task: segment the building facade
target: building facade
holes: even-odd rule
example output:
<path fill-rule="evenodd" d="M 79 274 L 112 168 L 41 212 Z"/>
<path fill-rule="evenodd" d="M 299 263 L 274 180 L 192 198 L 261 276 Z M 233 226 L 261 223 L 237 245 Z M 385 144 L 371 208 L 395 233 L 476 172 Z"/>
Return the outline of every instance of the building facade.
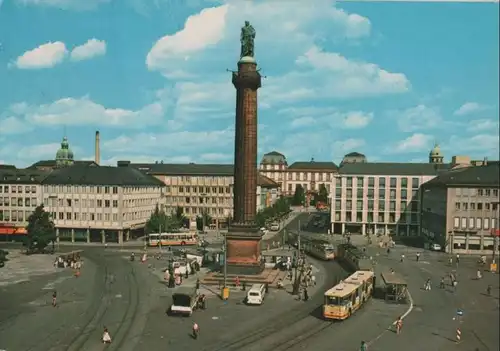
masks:
<path fill-rule="evenodd" d="M 478 166 L 462 167 L 454 169 L 424 184 L 422 191 L 422 235 L 432 242 L 439 243 L 448 253 L 481 253 L 492 252 L 494 245 L 494 237 L 492 232 L 499 229 L 499 199 L 500 175 L 498 163 L 489 164 L 485 162 Z"/>
<path fill-rule="evenodd" d="M 338 167 L 332 162 L 318 162 L 313 159 L 308 162 L 295 162 L 289 166 L 285 156 L 278 152 L 274 151 L 264 155 L 259 166 L 260 173 L 276 182 L 280 187 L 283 195 L 292 196 L 295 192 L 296 186 L 301 185 L 306 192 L 315 192 L 319 191 L 319 185 L 324 184 L 330 194 L 330 188 L 333 177 L 338 171 Z"/>
<path fill-rule="evenodd" d="M 50 213 L 56 228 L 56 236 L 58 240 L 95 242 L 116 241 L 121 242 L 136 231 L 144 227 L 155 207 L 162 200 L 164 185 L 155 178 L 131 168 L 101 167 L 94 165 L 79 164 L 48 171 L 41 171 L 34 169 L 20 169 L 0 171 L 1 198 L 0 215 L 0 226 L 5 234 L 26 234 L 25 228 L 29 216 L 37 205 L 44 203 L 45 211 Z"/>
<path fill-rule="evenodd" d="M 192 221 L 206 213 L 213 219 L 209 226 L 213 228 L 226 227 L 233 213 L 233 176 L 234 170 L 233 165 L 223 164 L 167 164 L 157 163 L 155 164 L 130 164 L 130 166 L 155 177 L 165 185 L 165 197 L 162 203 L 167 212 L 173 212 L 178 207 L 182 208 L 184 215 Z M 280 190 L 278 184 L 265 176 L 259 175 L 257 190 L 257 211 L 271 205 L 280 197 Z"/>
<path fill-rule="evenodd" d="M 0 168 L 0 241 L 11 239 L 15 236 L 23 235 L 27 234 L 25 228 L 29 217 L 36 207 L 42 203 L 42 192 L 41 181 L 46 177 L 47 172 L 30 169 L 23 170 L 19 170 L 15 168 Z"/>
<path fill-rule="evenodd" d="M 442 168 L 431 164 L 379 163 L 347 163 L 340 168 L 339 174 L 335 176 L 335 190 L 332 194 L 331 215 L 333 233 L 351 233 L 414 236 L 419 235 L 420 213 L 421 209 L 419 188 L 424 183 L 435 177 Z"/>

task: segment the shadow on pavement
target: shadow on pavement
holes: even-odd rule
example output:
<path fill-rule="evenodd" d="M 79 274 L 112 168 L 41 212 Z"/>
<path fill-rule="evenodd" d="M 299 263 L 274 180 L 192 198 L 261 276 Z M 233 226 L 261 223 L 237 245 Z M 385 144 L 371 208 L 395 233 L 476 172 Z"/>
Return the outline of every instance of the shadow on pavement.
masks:
<path fill-rule="evenodd" d="M 309 315 L 319 320 L 326 321 L 326 320 L 323 316 L 323 307 L 324 306 L 320 305 L 310 312 Z"/>

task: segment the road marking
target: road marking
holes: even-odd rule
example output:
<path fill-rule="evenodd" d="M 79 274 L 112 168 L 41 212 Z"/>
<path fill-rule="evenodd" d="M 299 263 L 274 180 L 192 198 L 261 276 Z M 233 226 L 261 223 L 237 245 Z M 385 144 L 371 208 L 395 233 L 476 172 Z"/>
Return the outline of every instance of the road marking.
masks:
<path fill-rule="evenodd" d="M 213 315 L 212 320 L 217 320 L 220 318 L 216 316 L 214 316 Z"/>
<path fill-rule="evenodd" d="M 392 326 L 397 322 L 393 322 L 392 324 L 387 327 L 387 329 L 386 329 L 376 337 L 368 342 L 367 341 L 368 346 L 370 346 L 378 340 L 389 331 L 390 331 Z M 401 317 L 402 320 L 404 320 L 412 311 L 414 307 L 414 304 L 413 299 L 409 291 L 408 292 L 408 298 L 410 302 L 410 305 L 408 309 Z"/>
<path fill-rule="evenodd" d="M 68 277 L 62 277 L 58 278 L 55 280 L 46 284 L 42 289 L 43 290 L 53 290 L 55 287 L 55 285 L 61 283 L 66 280 L 72 278 L 67 276 Z"/>

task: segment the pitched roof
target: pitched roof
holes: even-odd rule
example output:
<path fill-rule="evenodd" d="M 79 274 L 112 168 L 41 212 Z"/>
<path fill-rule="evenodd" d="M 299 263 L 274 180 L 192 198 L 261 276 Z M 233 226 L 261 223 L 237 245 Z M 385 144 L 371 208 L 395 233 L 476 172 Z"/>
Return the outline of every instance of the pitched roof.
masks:
<path fill-rule="evenodd" d="M 339 174 L 352 175 L 391 175 L 410 176 L 433 175 L 437 175 L 441 172 L 447 170 L 451 167 L 450 164 L 414 163 L 386 163 L 368 162 L 366 163 L 344 163 L 339 170 Z"/>
<path fill-rule="evenodd" d="M 500 187 L 500 166 L 498 163 L 494 163 L 483 166 L 473 166 L 454 169 L 441 174 L 437 177 L 425 183 L 424 187 L 444 186 L 455 187 L 463 187 L 467 186 L 476 187 Z"/>
<path fill-rule="evenodd" d="M 284 155 L 276 151 L 272 151 L 263 155 L 266 156 L 280 156 L 285 157 Z"/>
<path fill-rule="evenodd" d="M 278 183 L 277 183 L 273 180 L 272 179 L 260 174 L 258 176 L 258 185 L 262 187 L 263 188 L 277 188 L 279 187 Z"/>
<path fill-rule="evenodd" d="M 43 180 L 42 184 L 65 185 L 94 185 L 139 186 L 164 186 L 164 184 L 159 180 L 134 168 L 126 167 L 92 166 L 94 165 L 77 164 L 72 166 L 54 170 Z"/>
<path fill-rule="evenodd" d="M 312 160 L 308 162 L 298 161 L 300 162 L 295 162 L 287 168 L 289 169 L 287 170 L 315 170 L 313 171 L 325 170 L 334 171 L 338 169 L 337 165 L 335 163 L 331 162 L 320 162 Z"/>
<path fill-rule="evenodd" d="M 166 164 L 136 163 L 138 164 L 131 163 L 129 166 L 148 173 L 152 175 L 177 175 L 194 176 L 198 175 L 213 176 L 233 176 L 234 172 L 234 168 L 232 164 L 197 164 L 193 163 L 185 164 Z"/>
<path fill-rule="evenodd" d="M 365 157 L 365 155 L 358 152 L 351 152 L 347 154 L 343 157 Z"/>
<path fill-rule="evenodd" d="M 32 169 L 15 169 L 0 169 L 0 184 L 40 184 L 45 177 L 49 174 L 49 172 Z"/>
<path fill-rule="evenodd" d="M 27 168 L 35 168 L 42 167 L 55 168 L 57 164 L 56 165 L 56 160 L 41 160 L 36 162 Z M 92 164 L 97 165 L 94 161 L 88 160 L 75 160 L 74 163 L 76 165 L 90 165 Z"/>

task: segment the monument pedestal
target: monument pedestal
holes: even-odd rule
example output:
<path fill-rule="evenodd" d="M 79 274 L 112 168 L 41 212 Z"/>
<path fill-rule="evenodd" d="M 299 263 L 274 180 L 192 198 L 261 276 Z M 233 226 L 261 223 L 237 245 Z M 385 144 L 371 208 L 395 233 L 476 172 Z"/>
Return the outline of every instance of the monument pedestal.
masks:
<path fill-rule="evenodd" d="M 260 242 L 262 237 L 262 234 L 258 227 L 253 224 L 236 224 L 231 225 L 227 234 L 226 233 L 227 265 L 227 273 L 231 275 L 256 275 L 261 274 L 264 269 L 264 264 L 261 260 Z"/>

